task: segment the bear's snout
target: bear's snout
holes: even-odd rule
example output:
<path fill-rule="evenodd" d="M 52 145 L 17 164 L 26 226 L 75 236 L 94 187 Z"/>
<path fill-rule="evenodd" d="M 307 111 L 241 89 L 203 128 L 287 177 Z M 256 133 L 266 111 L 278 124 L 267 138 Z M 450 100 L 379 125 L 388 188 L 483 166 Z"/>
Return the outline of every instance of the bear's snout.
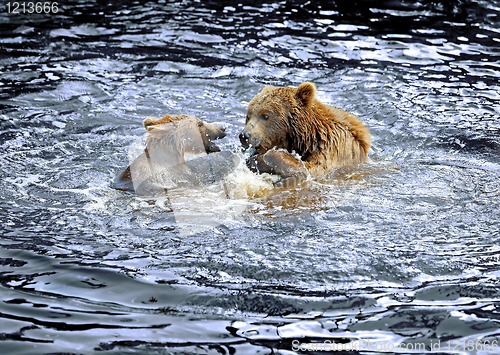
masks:
<path fill-rule="evenodd" d="M 239 138 L 242 145 L 245 149 L 249 147 L 249 141 L 251 136 L 249 132 L 245 131 L 243 131 L 239 134 Z"/>
<path fill-rule="evenodd" d="M 226 137 L 226 131 L 225 133 L 226 128 L 218 125 L 206 123 L 204 123 L 204 127 L 205 129 L 200 128 L 200 133 L 205 134 L 210 140 L 214 140 L 219 139 Z"/>
<path fill-rule="evenodd" d="M 214 139 L 220 139 L 226 137 L 226 135 L 227 135 L 225 131 L 226 129 L 225 127 L 217 126 L 218 130 L 211 135 L 213 136 L 209 138 Z"/>
<path fill-rule="evenodd" d="M 227 133 L 226 132 L 226 128 L 224 127 L 220 127 L 220 131 L 221 131 L 219 135 L 222 136 L 219 138 L 223 138 L 226 137 Z"/>

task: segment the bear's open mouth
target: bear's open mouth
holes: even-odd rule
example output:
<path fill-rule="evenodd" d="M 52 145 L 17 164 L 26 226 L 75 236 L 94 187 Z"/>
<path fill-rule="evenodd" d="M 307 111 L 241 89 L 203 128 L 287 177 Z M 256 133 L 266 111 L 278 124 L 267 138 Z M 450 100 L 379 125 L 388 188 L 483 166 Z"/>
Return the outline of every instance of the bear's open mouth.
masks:
<path fill-rule="evenodd" d="M 208 135 L 207 133 L 206 138 L 207 138 L 206 151 L 208 153 L 217 152 L 221 151 L 220 147 L 213 142 L 213 140 L 223 139 L 227 135 L 224 130 L 220 130 L 217 134 Z"/>
<path fill-rule="evenodd" d="M 221 139 L 225 137 L 226 137 L 227 133 L 225 131 L 221 131 L 217 133 L 213 139 Z"/>

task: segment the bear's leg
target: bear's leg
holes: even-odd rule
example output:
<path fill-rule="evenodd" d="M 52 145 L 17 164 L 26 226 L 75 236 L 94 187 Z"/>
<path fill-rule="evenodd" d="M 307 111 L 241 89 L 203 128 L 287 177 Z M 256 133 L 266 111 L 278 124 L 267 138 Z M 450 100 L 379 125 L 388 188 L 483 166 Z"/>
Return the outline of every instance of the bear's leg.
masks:
<path fill-rule="evenodd" d="M 306 179 L 308 175 L 308 171 L 303 162 L 284 150 L 271 150 L 263 154 L 251 158 L 246 162 L 249 169 L 255 172 L 262 173 L 267 173 L 279 175 L 283 178 L 283 182 L 289 179 L 292 181 L 298 181 Z"/>
<path fill-rule="evenodd" d="M 126 170 L 116 176 L 114 183 L 114 188 L 119 190 L 131 192 L 134 192 L 134 187 L 131 175 L 130 167 L 129 165 Z"/>

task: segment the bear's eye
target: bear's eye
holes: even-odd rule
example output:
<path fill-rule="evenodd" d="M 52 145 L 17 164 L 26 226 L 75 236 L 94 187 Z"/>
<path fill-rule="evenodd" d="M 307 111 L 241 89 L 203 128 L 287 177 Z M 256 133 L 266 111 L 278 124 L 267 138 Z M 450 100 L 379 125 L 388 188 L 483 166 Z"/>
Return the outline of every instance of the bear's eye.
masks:
<path fill-rule="evenodd" d="M 268 120 L 269 118 L 269 116 L 265 114 L 262 114 L 261 117 L 263 120 Z"/>

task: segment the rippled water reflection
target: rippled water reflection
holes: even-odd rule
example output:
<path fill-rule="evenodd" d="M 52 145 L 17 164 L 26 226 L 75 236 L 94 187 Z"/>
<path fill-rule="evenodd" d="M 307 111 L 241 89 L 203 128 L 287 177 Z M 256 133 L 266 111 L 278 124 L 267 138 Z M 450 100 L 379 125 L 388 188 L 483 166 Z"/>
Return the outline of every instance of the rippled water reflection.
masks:
<path fill-rule="evenodd" d="M 439 340 L 442 353 L 454 353 L 444 345 L 453 340 L 463 354 L 482 353 L 477 346 L 499 340 L 500 229 L 499 224 L 499 76 L 500 8 L 490 1 L 404 3 L 359 1 L 355 7 L 340 1 L 329 7 L 314 1 L 284 3 L 246 2 L 229 5 L 191 1 L 147 3 L 124 1 L 113 4 L 69 0 L 57 15 L 17 16 L 0 13 L 0 169 L 1 293 L 1 349 L 12 354 L 53 353 L 225 353 L 248 354 L 293 353 L 292 340 L 322 342 L 326 339 L 348 344 L 357 340 L 424 345 L 430 354 Z M 112 188 L 115 174 L 128 165 L 127 150 L 143 133 L 142 118 L 170 113 L 187 113 L 226 127 L 228 137 L 221 141 L 222 150 L 239 152 L 238 132 L 243 128 L 247 102 L 266 85 L 297 85 L 306 79 L 317 84 L 319 99 L 357 114 L 370 128 L 373 136 L 372 162 L 366 166 L 342 169 L 329 180 L 309 181 L 293 189 L 273 190 L 263 180 L 241 170 L 227 181 L 233 195 L 221 206 L 214 207 L 209 190 L 179 191 L 205 197 L 198 206 L 208 206 L 221 225 L 196 234 L 181 235 L 171 206 L 165 201 L 139 198 Z M 461 343 L 473 341 L 476 347 L 463 349 Z"/>

